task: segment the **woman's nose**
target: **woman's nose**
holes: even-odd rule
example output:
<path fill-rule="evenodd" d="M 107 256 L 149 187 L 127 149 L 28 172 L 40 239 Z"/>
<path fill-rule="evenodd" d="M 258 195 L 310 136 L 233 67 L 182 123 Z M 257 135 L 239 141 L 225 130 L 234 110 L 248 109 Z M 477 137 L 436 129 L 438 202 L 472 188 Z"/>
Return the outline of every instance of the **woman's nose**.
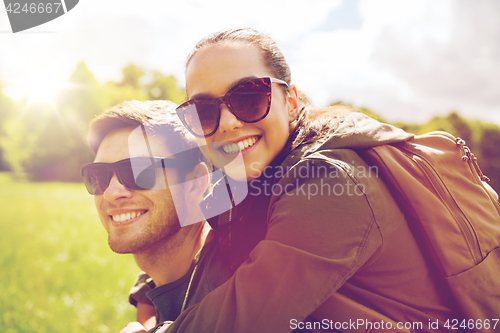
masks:
<path fill-rule="evenodd" d="M 223 132 L 228 132 L 242 127 L 244 123 L 235 116 L 229 109 L 226 104 L 221 104 L 220 107 L 221 116 L 220 117 L 219 130 Z"/>

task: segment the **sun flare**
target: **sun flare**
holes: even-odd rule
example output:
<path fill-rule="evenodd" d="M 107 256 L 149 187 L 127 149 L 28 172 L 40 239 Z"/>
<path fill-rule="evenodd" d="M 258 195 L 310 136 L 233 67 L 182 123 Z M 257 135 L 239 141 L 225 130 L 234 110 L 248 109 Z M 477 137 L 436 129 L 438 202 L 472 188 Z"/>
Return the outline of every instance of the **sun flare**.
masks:
<path fill-rule="evenodd" d="M 49 73 L 45 72 L 46 73 L 39 73 L 27 79 L 25 83 L 25 88 L 28 94 L 31 101 L 47 101 L 53 104 L 56 93 L 66 84 L 59 80 Z"/>

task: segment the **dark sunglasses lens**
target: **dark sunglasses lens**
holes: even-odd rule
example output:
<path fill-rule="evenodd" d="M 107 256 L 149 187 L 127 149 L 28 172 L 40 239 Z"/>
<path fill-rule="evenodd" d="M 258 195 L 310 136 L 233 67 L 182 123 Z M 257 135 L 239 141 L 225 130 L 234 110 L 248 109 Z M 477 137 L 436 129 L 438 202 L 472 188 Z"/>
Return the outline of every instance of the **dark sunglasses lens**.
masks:
<path fill-rule="evenodd" d="M 196 101 L 195 103 L 187 106 L 184 110 L 184 118 L 185 122 L 188 127 L 195 135 L 200 136 L 204 136 L 209 134 L 213 132 L 217 125 L 219 114 L 218 106 L 214 103 L 212 103 L 205 101 Z"/>
<path fill-rule="evenodd" d="M 243 120 L 249 122 L 253 122 L 262 119 L 267 113 L 269 107 L 270 85 L 266 85 L 264 81 L 261 83 L 245 84 L 245 85 L 233 91 L 230 96 L 229 102 L 236 115 Z"/>
<path fill-rule="evenodd" d="M 111 171 L 103 167 L 91 167 L 84 169 L 83 174 L 84 183 L 89 193 L 93 195 L 101 195 L 108 186 L 113 174 Z"/>
<path fill-rule="evenodd" d="M 126 161 L 116 166 L 116 172 L 117 172 L 119 181 L 127 188 L 131 190 L 144 190 L 153 188 L 155 186 L 156 178 L 156 168 L 149 158 L 144 159 L 134 159 Z"/>

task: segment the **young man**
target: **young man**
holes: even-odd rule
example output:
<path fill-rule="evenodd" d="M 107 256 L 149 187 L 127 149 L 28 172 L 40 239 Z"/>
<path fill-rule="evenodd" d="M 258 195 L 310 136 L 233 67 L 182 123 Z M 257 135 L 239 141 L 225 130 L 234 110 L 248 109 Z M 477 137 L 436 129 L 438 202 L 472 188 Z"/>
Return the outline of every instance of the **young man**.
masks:
<path fill-rule="evenodd" d="M 96 161 L 82 167 L 82 175 L 89 193 L 95 195 L 95 203 L 101 221 L 108 234 L 108 243 L 113 252 L 133 254 L 138 266 L 152 278 L 156 287 L 147 295 L 156 307 L 156 321 L 174 320 L 180 312 L 191 274 L 194 267 L 195 257 L 202 247 L 211 228 L 205 221 L 199 206 L 208 187 L 209 181 L 208 173 L 201 154 L 189 133 L 183 128 L 174 112 L 175 104 L 167 101 L 128 101 L 107 110 L 91 123 L 89 141 Z M 145 329 L 139 322 L 127 325 L 134 331 Z M 137 318 L 150 328 L 151 322 L 145 323 L 146 318 Z M 164 297 L 165 292 L 179 297 Z"/>

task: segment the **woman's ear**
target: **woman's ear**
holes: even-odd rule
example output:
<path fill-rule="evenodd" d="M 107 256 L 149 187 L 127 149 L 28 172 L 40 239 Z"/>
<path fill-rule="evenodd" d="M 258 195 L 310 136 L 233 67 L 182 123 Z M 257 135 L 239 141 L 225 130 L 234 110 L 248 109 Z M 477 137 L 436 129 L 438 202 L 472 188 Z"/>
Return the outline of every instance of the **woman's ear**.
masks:
<path fill-rule="evenodd" d="M 296 120 L 299 112 L 298 96 L 297 91 L 295 85 L 290 85 L 288 89 L 287 99 L 288 109 L 289 123 L 291 123 Z"/>

